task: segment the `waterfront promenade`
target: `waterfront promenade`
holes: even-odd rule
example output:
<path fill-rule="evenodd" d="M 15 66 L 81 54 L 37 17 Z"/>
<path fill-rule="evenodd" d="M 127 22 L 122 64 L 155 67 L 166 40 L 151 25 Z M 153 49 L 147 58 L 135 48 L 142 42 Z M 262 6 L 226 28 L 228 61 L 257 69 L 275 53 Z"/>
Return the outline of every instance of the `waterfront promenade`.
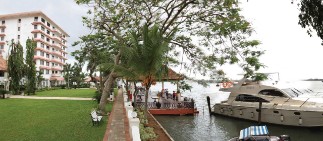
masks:
<path fill-rule="evenodd" d="M 109 117 L 107 128 L 104 136 L 103 141 L 129 141 L 131 140 L 129 132 L 129 124 L 128 119 L 126 116 L 126 112 L 124 106 L 124 100 L 123 93 L 122 89 L 118 89 L 118 94 L 114 102 L 113 108 Z"/>

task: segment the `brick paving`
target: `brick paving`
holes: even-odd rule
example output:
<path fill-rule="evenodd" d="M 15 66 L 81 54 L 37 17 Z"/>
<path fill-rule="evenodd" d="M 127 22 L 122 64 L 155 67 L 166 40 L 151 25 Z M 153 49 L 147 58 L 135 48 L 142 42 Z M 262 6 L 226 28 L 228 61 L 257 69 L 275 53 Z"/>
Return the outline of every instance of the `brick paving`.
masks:
<path fill-rule="evenodd" d="M 129 127 L 128 120 L 126 116 L 126 112 L 124 106 L 124 100 L 123 96 L 122 89 L 119 89 L 118 94 L 114 102 L 113 108 L 109 117 L 108 126 L 107 124 L 107 129 L 104 136 L 103 141 L 130 141 Z"/>

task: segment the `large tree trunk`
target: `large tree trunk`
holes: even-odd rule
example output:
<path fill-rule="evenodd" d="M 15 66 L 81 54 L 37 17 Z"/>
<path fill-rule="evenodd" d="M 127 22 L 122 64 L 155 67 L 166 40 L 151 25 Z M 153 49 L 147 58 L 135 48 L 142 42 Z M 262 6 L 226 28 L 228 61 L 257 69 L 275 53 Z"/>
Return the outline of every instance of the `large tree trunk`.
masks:
<path fill-rule="evenodd" d="M 114 71 L 112 71 L 109 75 L 108 79 L 106 80 L 104 84 L 104 88 L 102 94 L 99 105 L 99 109 L 101 113 L 106 113 L 105 107 L 107 102 L 107 99 L 110 93 L 111 88 L 112 90 L 113 83 L 115 79 L 113 75 Z"/>
<path fill-rule="evenodd" d="M 109 95 L 111 89 L 114 81 L 115 80 L 114 69 L 112 69 L 109 75 L 107 80 L 106 80 L 104 84 L 104 88 L 102 92 L 102 94 L 99 105 L 99 109 L 101 113 L 106 113 L 105 107 L 107 102 L 107 99 Z M 119 52 L 116 56 L 115 60 L 115 64 L 118 65 L 120 60 L 121 55 L 121 51 L 119 51 Z M 101 88 L 102 90 L 102 87 Z"/>
<path fill-rule="evenodd" d="M 146 120 L 145 121 L 147 125 L 148 120 L 147 119 L 148 105 L 148 100 L 149 88 L 147 88 L 146 91 L 145 97 L 145 101 L 144 114 Z"/>

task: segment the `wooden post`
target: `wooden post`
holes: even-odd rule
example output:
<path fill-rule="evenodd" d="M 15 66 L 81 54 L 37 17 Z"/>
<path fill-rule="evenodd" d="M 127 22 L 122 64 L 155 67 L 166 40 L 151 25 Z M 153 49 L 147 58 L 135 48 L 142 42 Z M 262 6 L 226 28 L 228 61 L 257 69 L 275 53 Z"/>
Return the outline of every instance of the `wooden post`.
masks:
<path fill-rule="evenodd" d="M 162 79 L 162 86 L 161 97 L 163 97 L 164 91 L 164 81 Z"/>
<path fill-rule="evenodd" d="M 259 101 L 259 105 L 258 118 L 258 125 L 262 124 L 261 123 L 261 117 L 262 105 L 262 101 Z"/>
<path fill-rule="evenodd" d="M 207 102 L 210 115 L 211 115 L 211 109 L 210 102 L 210 98 L 211 97 L 207 96 Z"/>

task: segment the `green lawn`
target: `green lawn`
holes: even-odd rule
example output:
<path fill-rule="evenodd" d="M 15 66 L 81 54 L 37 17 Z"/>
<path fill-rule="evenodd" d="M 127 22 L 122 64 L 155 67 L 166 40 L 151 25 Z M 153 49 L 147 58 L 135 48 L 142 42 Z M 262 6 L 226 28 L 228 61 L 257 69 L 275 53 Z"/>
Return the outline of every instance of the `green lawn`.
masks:
<path fill-rule="evenodd" d="M 96 90 L 94 89 L 59 89 L 55 90 L 47 90 L 39 92 L 36 92 L 36 96 L 53 97 L 75 97 L 88 98 L 92 98 L 94 95 Z"/>
<path fill-rule="evenodd" d="M 96 106 L 96 102 L 90 101 L 47 100 L 16 99 L 0 99 L 0 141 L 71 141 L 102 141 L 106 129 L 107 117 L 104 117 L 103 121 L 101 121 L 100 126 L 92 126 L 91 120 L 89 115 L 92 108 Z M 110 112 L 112 108 L 112 103 L 107 105 L 107 108 Z"/>

